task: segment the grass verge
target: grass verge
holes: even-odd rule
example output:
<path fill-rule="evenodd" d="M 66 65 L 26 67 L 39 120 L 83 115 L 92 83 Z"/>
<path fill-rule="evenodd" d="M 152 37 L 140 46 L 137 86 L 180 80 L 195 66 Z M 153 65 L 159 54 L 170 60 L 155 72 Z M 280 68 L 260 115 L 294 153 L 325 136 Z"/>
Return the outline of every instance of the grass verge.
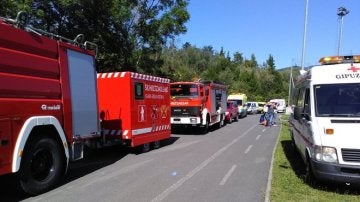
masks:
<path fill-rule="evenodd" d="M 303 163 L 300 156 L 294 152 L 291 142 L 288 122 L 289 116 L 283 115 L 281 118 L 281 127 L 279 141 L 274 155 L 272 177 L 270 197 L 270 201 L 274 202 L 281 201 L 281 202 L 286 201 L 324 201 L 328 202 L 335 201 L 360 201 L 360 187 L 351 187 L 344 185 L 336 185 L 321 183 L 319 183 L 315 186 L 311 186 L 305 183 L 304 180 L 305 172 Z"/>

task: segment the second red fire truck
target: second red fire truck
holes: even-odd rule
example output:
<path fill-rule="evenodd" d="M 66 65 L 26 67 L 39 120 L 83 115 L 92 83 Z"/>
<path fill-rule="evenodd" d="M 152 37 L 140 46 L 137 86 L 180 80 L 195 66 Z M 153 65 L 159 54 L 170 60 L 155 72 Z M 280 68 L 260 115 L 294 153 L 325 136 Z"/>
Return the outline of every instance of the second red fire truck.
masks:
<path fill-rule="evenodd" d="M 160 140 L 169 138 L 171 133 L 170 118 L 170 88 L 169 86 L 170 80 L 168 79 L 141 74 L 130 72 L 114 72 L 112 73 L 104 73 L 98 74 L 98 85 L 99 109 L 101 124 L 103 131 L 103 135 L 111 139 L 121 141 L 122 144 L 133 147 L 141 146 L 141 150 L 145 152 L 149 150 L 151 145 L 155 148 L 160 147 Z"/>
<path fill-rule="evenodd" d="M 224 125 L 225 115 L 227 108 L 227 90 L 225 85 L 211 81 L 198 81 L 194 82 L 177 82 L 171 83 L 171 122 L 172 128 L 192 126 L 193 127 L 197 127 L 201 129 L 204 134 L 208 131 L 209 126 L 216 124 L 220 127 Z"/>

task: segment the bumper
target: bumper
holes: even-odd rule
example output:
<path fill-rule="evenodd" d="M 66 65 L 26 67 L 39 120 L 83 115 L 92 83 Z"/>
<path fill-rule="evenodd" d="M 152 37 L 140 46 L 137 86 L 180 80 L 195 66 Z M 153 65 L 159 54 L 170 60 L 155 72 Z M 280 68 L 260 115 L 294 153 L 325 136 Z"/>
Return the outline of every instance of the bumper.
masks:
<path fill-rule="evenodd" d="M 200 117 L 171 117 L 171 124 L 174 125 L 201 125 L 201 121 Z"/>
<path fill-rule="evenodd" d="M 322 181 L 328 181 L 338 183 L 349 183 L 357 185 L 360 185 L 360 166 L 333 164 L 327 163 L 311 160 L 312 169 L 316 178 Z"/>

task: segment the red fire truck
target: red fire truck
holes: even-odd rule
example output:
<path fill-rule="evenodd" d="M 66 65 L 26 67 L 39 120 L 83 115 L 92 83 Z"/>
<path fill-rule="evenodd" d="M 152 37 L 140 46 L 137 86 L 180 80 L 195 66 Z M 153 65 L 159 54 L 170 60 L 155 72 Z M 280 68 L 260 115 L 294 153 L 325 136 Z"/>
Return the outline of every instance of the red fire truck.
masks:
<path fill-rule="evenodd" d="M 97 75 L 95 67 L 96 45 L 90 42 L 80 43 L 81 35 L 72 40 L 30 27 L 26 25 L 27 14 L 20 12 L 16 19 L 0 18 L 0 148 L 0 175 L 16 173 L 19 184 L 25 192 L 35 195 L 48 191 L 55 186 L 66 172 L 69 162 L 83 158 L 84 146 L 107 146 L 109 142 L 114 142 L 113 134 L 120 134 L 132 147 L 154 141 L 156 147 L 159 140 L 169 136 L 169 128 L 170 122 L 167 116 L 170 96 L 168 90 L 169 80 L 157 78 L 143 79 L 132 77 L 130 73 L 124 73 L 126 79 L 132 78 L 133 82 L 115 84 L 105 91 L 112 89 L 114 94 L 113 103 L 106 99 L 98 100 L 97 83 Z M 144 118 L 144 128 L 137 128 L 136 119 L 129 111 L 138 113 L 140 108 L 140 121 Z M 104 80 L 104 85 L 112 79 L 116 73 L 103 74 L 99 80 Z M 101 81 L 99 93 L 102 97 L 109 94 L 103 93 Z M 150 129 L 155 135 L 145 136 Z M 109 108 L 103 107 L 103 103 L 110 104 Z M 160 103 L 155 101 L 162 99 L 166 100 Z M 111 130 L 122 129 L 120 133 Z M 118 103 L 128 103 L 124 107 Z M 115 124 L 120 122 L 124 123 L 120 126 Z M 140 93 L 133 96 L 133 92 Z"/>
<path fill-rule="evenodd" d="M 71 40 L 26 26 L 26 13 L 20 12 L 15 20 L 0 18 L 0 136 L 0 175 L 11 173 L 17 173 L 21 187 L 30 194 L 39 194 L 52 188 L 66 172 L 69 161 L 83 158 L 83 139 L 100 136 L 97 104 L 95 58 L 95 52 L 87 50 L 89 46 L 96 47 L 90 42 L 80 43 L 76 40 Z"/>
<path fill-rule="evenodd" d="M 201 128 L 203 133 L 207 133 L 209 126 L 216 124 L 220 127 L 224 124 L 225 115 L 227 108 L 227 90 L 225 85 L 211 81 L 198 81 L 194 82 L 177 82 L 171 83 L 171 125 L 173 130 L 179 127 L 183 127 L 192 126 Z"/>
<path fill-rule="evenodd" d="M 171 131 L 170 120 L 170 92 L 169 88 L 170 80 L 168 79 L 141 74 L 130 72 L 114 72 L 112 73 L 98 73 L 98 86 L 99 110 L 103 134 L 109 138 L 106 139 L 113 139 L 121 141 L 122 144 L 133 147 L 141 146 L 142 152 L 147 152 L 150 148 L 150 143 L 152 143 L 154 148 L 160 147 L 160 140 L 170 138 Z"/>

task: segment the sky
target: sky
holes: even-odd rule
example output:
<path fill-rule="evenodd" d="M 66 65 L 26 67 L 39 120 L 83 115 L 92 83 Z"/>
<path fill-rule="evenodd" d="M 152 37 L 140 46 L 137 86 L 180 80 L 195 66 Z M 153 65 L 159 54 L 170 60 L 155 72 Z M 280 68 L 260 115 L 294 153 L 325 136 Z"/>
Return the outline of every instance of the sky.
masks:
<path fill-rule="evenodd" d="M 279 69 L 296 65 L 301 67 L 302 61 L 305 15 L 306 0 L 190 0 L 188 7 L 188 11 L 190 15 L 190 19 L 186 24 L 187 32 L 179 36 L 176 41 L 176 45 L 180 47 L 187 42 L 196 47 L 201 48 L 205 46 L 212 46 L 216 52 L 220 52 L 221 48 L 232 57 L 235 52 L 242 53 L 244 58 L 249 59 L 253 53 L 259 65 L 266 62 L 270 54 L 274 57 L 276 69 Z M 339 55 L 353 55 L 360 54 L 360 0 L 308 0 L 308 7 L 306 40 L 304 52 L 304 67 L 316 65 L 321 57 L 328 56 L 337 55 L 338 51 L 341 25 L 337 11 L 339 7 L 344 7 L 351 12 L 343 18 L 341 44 L 340 44 Z"/>

